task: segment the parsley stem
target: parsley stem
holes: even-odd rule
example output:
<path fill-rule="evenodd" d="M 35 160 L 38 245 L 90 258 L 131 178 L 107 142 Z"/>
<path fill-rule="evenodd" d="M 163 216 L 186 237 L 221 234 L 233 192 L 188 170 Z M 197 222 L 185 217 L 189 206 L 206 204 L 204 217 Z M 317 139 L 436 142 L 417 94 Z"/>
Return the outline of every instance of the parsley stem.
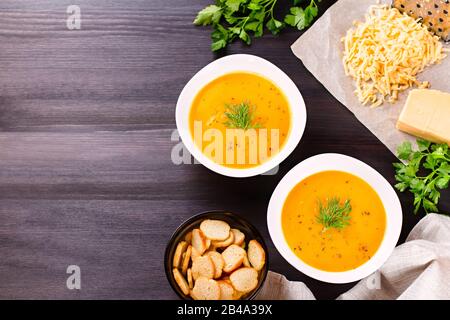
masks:
<path fill-rule="evenodd" d="M 276 4 L 278 0 L 274 0 L 270 9 L 271 17 L 273 20 L 274 18 L 273 13 L 275 5 Z"/>
<path fill-rule="evenodd" d="M 245 29 L 245 27 L 250 17 L 249 16 L 247 17 L 246 18 L 243 23 L 241 29 Z"/>

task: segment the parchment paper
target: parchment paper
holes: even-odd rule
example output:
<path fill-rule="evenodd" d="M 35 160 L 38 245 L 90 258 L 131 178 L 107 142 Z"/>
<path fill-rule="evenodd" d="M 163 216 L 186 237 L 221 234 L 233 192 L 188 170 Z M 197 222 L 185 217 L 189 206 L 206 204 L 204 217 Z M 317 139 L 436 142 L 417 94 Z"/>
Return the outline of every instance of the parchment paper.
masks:
<path fill-rule="evenodd" d="M 342 62 L 343 52 L 343 44 L 340 39 L 345 36 L 346 32 L 355 20 L 364 21 L 364 16 L 370 6 L 378 2 L 374 0 L 339 0 L 308 30 L 293 44 L 291 48 L 295 55 L 302 61 L 305 66 L 325 87 L 331 94 L 351 111 L 361 123 L 367 127 L 382 142 L 395 154 L 397 146 L 405 140 L 414 140 L 415 138 L 396 129 L 395 125 L 406 100 L 409 90 L 399 93 L 399 100 L 394 104 L 384 103 L 381 107 L 373 108 L 361 104 L 354 93 L 355 88 L 353 79 L 345 75 Z M 431 66 L 418 76 L 419 81 L 431 81 L 431 88 L 443 91 L 450 92 L 450 54 L 446 57 L 441 64 Z M 391 3 L 385 0 L 380 3 Z M 450 45 L 446 45 L 447 50 Z"/>

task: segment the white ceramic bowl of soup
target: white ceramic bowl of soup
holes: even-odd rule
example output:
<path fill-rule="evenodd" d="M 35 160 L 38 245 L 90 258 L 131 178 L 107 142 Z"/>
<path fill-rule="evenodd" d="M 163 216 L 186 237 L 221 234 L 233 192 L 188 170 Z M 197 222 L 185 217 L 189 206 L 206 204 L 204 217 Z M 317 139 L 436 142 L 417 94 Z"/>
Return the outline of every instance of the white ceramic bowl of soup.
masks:
<path fill-rule="evenodd" d="M 199 162 L 211 170 L 222 175 L 232 177 L 249 177 L 254 176 L 268 172 L 276 167 L 291 154 L 298 144 L 302 136 L 305 129 L 307 115 L 304 101 L 300 92 L 292 80 L 282 71 L 276 66 L 270 62 L 264 59 L 253 55 L 241 54 L 227 56 L 214 61 L 206 66 L 193 76 L 183 89 L 178 99 L 176 107 L 176 123 L 179 134 L 186 148 L 195 158 Z M 290 113 L 290 129 L 284 143 L 280 148 L 278 153 L 269 158 L 264 162 L 249 168 L 231 168 L 217 162 L 205 155 L 195 143 L 190 125 L 190 114 L 193 103 L 198 94 L 203 88 L 216 79 L 235 72 L 252 73 L 268 80 L 277 86 L 284 95 L 289 105 Z"/>
<path fill-rule="evenodd" d="M 394 190 L 386 179 L 370 166 L 354 158 L 339 154 L 321 154 L 304 160 L 287 173 L 279 183 L 273 193 L 269 203 L 267 217 L 268 228 L 272 240 L 280 254 L 295 268 L 309 277 L 328 283 L 347 283 L 357 281 L 370 275 L 379 269 L 392 253 L 398 241 L 402 225 L 402 210 L 400 202 Z M 340 172 L 347 173 L 364 181 L 375 191 L 381 201 L 385 211 L 385 227 L 381 242 L 373 256 L 367 261 L 355 268 L 346 271 L 332 272 L 323 270 L 303 261 L 294 251 L 289 244 L 283 228 L 283 215 L 286 209 L 285 204 L 292 190 L 307 178 L 323 172 Z M 350 217 L 361 212 L 350 212 Z M 312 225 L 319 222 L 311 222 Z M 298 232 L 301 232 L 298 225 Z M 332 245 L 332 236 L 330 241 Z"/>

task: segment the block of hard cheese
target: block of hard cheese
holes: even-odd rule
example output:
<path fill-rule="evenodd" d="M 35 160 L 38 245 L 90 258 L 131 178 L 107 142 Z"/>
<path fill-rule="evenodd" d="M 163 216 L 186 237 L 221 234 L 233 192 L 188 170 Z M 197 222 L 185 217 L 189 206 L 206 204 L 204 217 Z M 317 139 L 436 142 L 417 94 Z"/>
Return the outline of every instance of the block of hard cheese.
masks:
<path fill-rule="evenodd" d="M 450 94 L 435 90 L 423 89 L 410 90 L 409 96 L 397 122 L 397 129 L 425 139 L 434 142 L 440 143 L 444 142 L 450 145 Z"/>

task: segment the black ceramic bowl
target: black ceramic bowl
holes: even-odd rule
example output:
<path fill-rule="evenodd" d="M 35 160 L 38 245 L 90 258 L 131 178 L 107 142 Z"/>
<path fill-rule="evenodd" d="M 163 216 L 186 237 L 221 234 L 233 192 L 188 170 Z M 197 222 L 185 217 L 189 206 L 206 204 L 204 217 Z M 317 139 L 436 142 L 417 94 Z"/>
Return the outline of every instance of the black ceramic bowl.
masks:
<path fill-rule="evenodd" d="M 269 266 L 268 263 L 269 259 L 267 246 L 258 230 L 246 220 L 240 216 L 236 214 L 224 211 L 209 211 L 207 212 L 201 213 L 192 217 L 179 226 L 172 236 L 166 248 L 164 262 L 165 272 L 170 285 L 180 298 L 186 300 L 193 300 L 188 296 L 184 295 L 174 279 L 172 269 L 172 260 L 178 243 L 183 240 L 186 234 L 193 229 L 198 228 L 201 222 L 206 219 L 211 219 L 222 220 L 228 223 L 232 228 L 236 228 L 242 231 L 245 235 L 245 242 L 247 245 L 250 240 L 257 240 L 262 246 L 266 254 L 266 262 L 264 267 L 260 272 L 258 285 L 255 290 L 243 298 L 245 300 L 252 300 L 257 294 L 261 288 L 266 278 Z"/>

